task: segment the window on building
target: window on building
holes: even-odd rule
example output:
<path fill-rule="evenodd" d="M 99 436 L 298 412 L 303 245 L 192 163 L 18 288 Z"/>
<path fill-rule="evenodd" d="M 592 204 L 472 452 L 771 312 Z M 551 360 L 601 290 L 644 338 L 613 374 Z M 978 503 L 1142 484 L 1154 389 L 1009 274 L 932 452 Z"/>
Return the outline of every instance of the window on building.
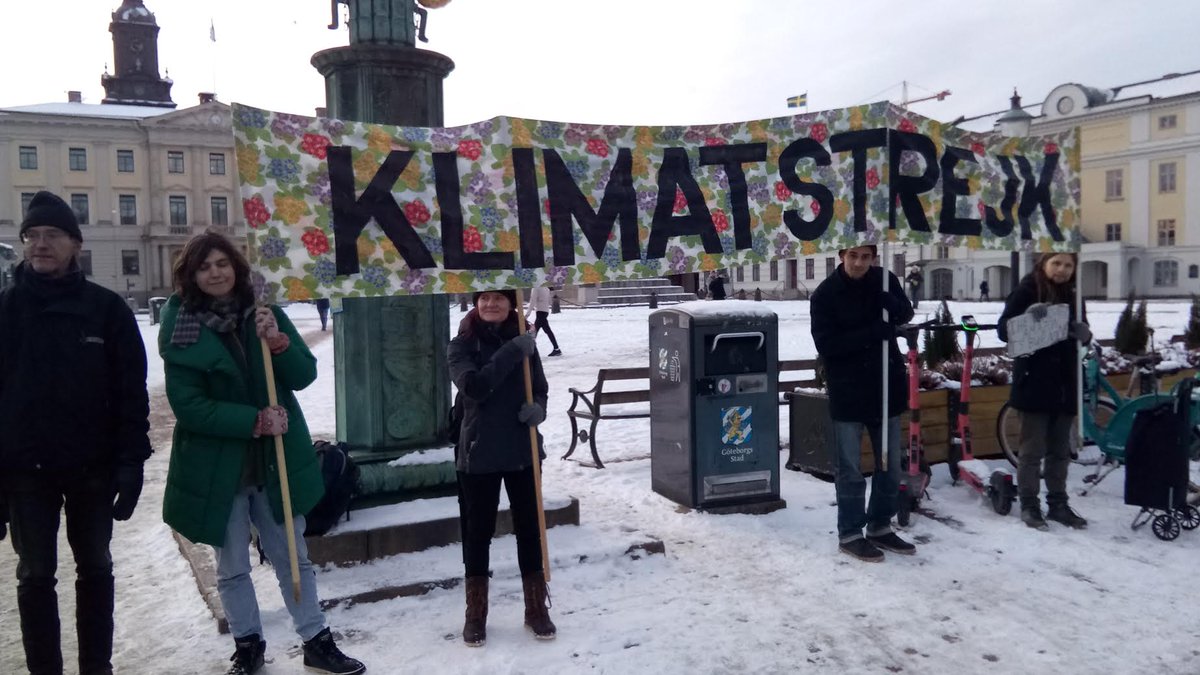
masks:
<path fill-rule="evenodd" d="M 950 254 L 949 250 L 949 246 L 943 245 L 937 245 L 935 248 L 935 258 L 941 260 L 948 259 Z"/>
<path fill-rule="evenodd" d="M 132 173 L 135 169 L 133 149 L 117 149 L 117 171 L 123 173 Z"/>
<path fill-rule="evenodd" d="M 1200 278 L 1200 265 L 1191 264 L 1188 268 L 1188 275 L 1189 279 L 1195 279 Z"/>
<path fill-rule="evenodd" d="M 1162 260 L 1154 262 L 1154 286 L 1159 287 L 1172 287 L 1177 285 L 1178 281 L 1178 262 L 1173 260 Z"/>
<path fill-rule="evenodd" d="M 136 276 L 140 274 L 139 253 L 137 250 L 121 250 L 122 268 L 122 274 L 128 276 Z"/>
<path fill-rule="evenodd" d="M 38 167 L 37 148 L 33 146 L 19 146 L 19 168 L 23 170 L 36 170 Z"/>
<path fill-rule="evenodd" d="M 169 197 L 169 224 L 179 226 L 188 224 L 186 196 L 173 195 Z"/>
<path fill-rule="evenodd" d="M 769 268 L 769 280 L 775 282 L 773 281 L 778 281 L 779 275 L 779 270 L 778 261 L 771 261 Z"/>
<path fill-rule="evenodd" d="M 85 148 L 71 147 L 68 152 L 69 166 L 69 170 L 74 171 L 87 171 L 87 156 Z"/>
<path fill-rule="evenodd" d="M 737 282 L 744 282 L 744 268 L 739 266 L 736 270 L 736 278 L 735 276 Z"/>
<path fill-rule="evenodd" d="M 82 194 L 76 193 L 70 195 L 71 208 L 75 213 L 80 225 L 89 223 L 89 202 L 87 194 Z"/>
<path fill-rule="evenodd" d="M 1121 223 L 1109 223 L 1105 225 L 1105 241 L 1121 241 Z"/>
<path fill-rule="evenodd" d="M 807 258 L 805 261 L 805 280 L 811 280 L 815 279 L 815 260 L 811 258 Z"/>
<path fill-rule="evenodd" d="M 1113 169 L 1106 171 L 1106 189 L 1105 196 L 1107 200 L 1118 200 L 1123 199 L 1123 169 Z"/>
<path fill-rule="evenodd" d="M 77 257 L 77 261 L 81 270 L 86 277 L 93 277 L 92 255 L 90 250 L 80 250 Z"/>
<path fill-rule="evenodd" d="M 906 258 L 905 254 L 902 253 L 898 254 L 893 254 L 893 262 L 892 273 L 902 278 L 904 275 L 904 269 L 906 265 Z"/>
<path fill-rule="evenodd" d="M 751 278 L 753 282 L 760 282 L 760 267 L 757 263 L 751 267 Z"/>
<path fill-rule="evenodd" d="M 209 158 L 209 170 L 211 175 L 225 175 L 226 173 L 225 153 L 210 153 Z"/>
<path fill-rule="evenodd" d="M 211 224 L 223 226 L 228 225 L 228 201 L 226 197 L 211 197 L 211 215 L 212 217 Z"/>
<path fill-rule="evenodd" d="M 1158 118 L 1158 128 L 1161 130 L 1173 129 L 1177 127 L 1177 116 L 1173 113 L 1168 115 L 1163 115 Z"/>
<path fill-rule="evenodd" d="M 167 156 L 167 167 L 169 173 L 178 174 L 184 174 L 184 153 L 181 151 L 168 151 Z"/>
<path fill-rule="evenodd" d="M 137 214 L 136 199 L 135 195 L 122 194 L 118 196 L 119 208 L 119 221 L 121 225 L 137 225 Z"/>
<path fill-rule="evenodd" d="M 1161 247 L 1168 246 L 1175 246 L 1176 240 L 1175 219 L 1161 219 L 1157 221 L 1157 245 Z"/>
<path fill-rule="evenodd" d="M 35 193 L 29 193 L 21 193 L 21 216 L 23 221 L 28 215 L 29 207 Z"/>
<path fill-rule="evenodd" d="M 1176 191 L 1176 162 L 1165 162 L 1158 165 L 1158 191 L 1161 193 L 1172 193 Z"/>
<path fill-rule="evenodd" d="M 825 276 L 828 277 L 833 275 L 836 269 L 836 258 L 831 256 L 825 258 Z"/>

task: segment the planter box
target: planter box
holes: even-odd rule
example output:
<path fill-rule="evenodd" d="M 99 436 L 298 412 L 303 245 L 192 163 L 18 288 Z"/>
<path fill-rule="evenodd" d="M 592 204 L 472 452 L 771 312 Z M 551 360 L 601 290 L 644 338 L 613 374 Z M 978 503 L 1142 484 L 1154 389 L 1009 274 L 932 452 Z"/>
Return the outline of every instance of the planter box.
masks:
<path fill-rule="evenodd" d="M 787 394 L 789 405 L 789 456 L 786 467 L 790 469 L 804 471 L 826 478 L 832 478 L 834 470 L 829 444 L 830 421 L 827 395 L 794 392 Z M 948 397 L 946 389 L 920 392 L 922 434 L 927 461 L 931 463 L 946 461 L 949 435 Z M 863 433 L 860 465 L 864 473 L 874 472 L 874 456 L 868 435 Z M 906 448 L 909 413 L 901 414 L 901 445 Z"/>

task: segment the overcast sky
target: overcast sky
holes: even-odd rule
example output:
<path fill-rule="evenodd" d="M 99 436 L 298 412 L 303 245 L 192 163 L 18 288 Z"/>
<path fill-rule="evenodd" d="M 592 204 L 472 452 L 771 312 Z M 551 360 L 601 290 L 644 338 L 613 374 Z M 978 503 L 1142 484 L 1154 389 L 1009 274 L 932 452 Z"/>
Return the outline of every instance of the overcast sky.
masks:
<path fill-rule="evenodd" d="M 922 115 L 946 120 L 1004 109 L 1015 85 L 1028 103 L 1041 101 L 1053 87 L 1068 82 L 1109 87 L 1200 68 L 1195 29 L 1200 25 L 1200 1 L 1173 0 L 1145 3 L 1104 0 L 911 1 L 859 0 L 453 0 L 448 7 L 431 11 L 428 48 L 450 56 L 457 65 L 446 81 L 445 124 L 458 125 L 503 114 L 549 120 L 626 124 L 679 124 L 750 120 L 789 114 L 785 98 L 807 91 L 811 111 L 888 99 L 900 103 L 905 80 L 912 99 L 951 89 L 948 99 L 913 104 Z M 346 29 L 328 30 L 330 3 L 322 0 L 145 0 L 160 24 L 159 63 L 174 81 L 173 97 L 183 107 L 195 104 L 197 92 L 216 90 L 219 100 L 308 115 L 324 101 L 323 81 L 309 63 L 313 52 L 349 43 Z M 66 100 L 67 90 L 82 90 L 85 102 L 101 102 L 100 74 L 113 60 L 109 21 L 120 0 L 40 0 L 18 18 L 10 15 L 0 29 L 0 55 L 5 66 L 0 107 Z M 209 42 L 210 18 L 215 28 L 217 43 Z"/>

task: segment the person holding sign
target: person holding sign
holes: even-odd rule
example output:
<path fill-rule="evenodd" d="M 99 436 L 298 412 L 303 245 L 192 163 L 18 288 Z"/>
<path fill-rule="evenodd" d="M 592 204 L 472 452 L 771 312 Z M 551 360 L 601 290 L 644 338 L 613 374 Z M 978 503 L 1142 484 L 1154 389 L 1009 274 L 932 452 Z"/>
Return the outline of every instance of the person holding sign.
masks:
<path fill-rule="evenodd" d="M 525 624 L 538 639 L 555 639 L 557 630 L 548 613 L 548 594 L 544 573 L 530 429 L 545 420 L 548 386 L 532 332 L 519 334 L 520 309 L 514 290 L 476 292 L 473 298 L 474 307 L 460 324 L 458 335 L 450 341 L 447 352 L 450 376 L 462 396 L 463 413 L 455 451 L 460 493 L 465 573 L 466 609 L 462 640 L 470 647 L 482 646 L 486 640 L 490 544 L 495 531 L 501 482 L 508 492 L 525 600 Z M 522 361 L 529 358 L 534 403 L 526 403 Z"/>
<path fill-rule="evenodd" d="M 319 605 L 314 572 L 304 544 L 305 514 L 322 498 L 323 480 L 304 417 L 293 392 L 311 384 L 316 379 L 316 361 L 286 315 L 276 306 L 256 308 L 248 261 L 232 243 L 218 233 L 204 233 L 188 241 L 173 268 L 175 292 L 163 308 L 158 347 L 163 359 L 168 400 L 177 419 L 163 504 L 163 521 L 191 541 L 212 545 L 216 552 L 218 591 L 236 645 L 230 675 L 254 673 L 263 666 L 266 645 L 251 576 L 249 548 L 252 527 L 258 533 L 263 552 L 272 563 L 296 632 L 303 641 L 304 666 L 317 672 L 350 675 L 365 672 L 365 665 L 338 650 Z M 299 573 L 299 597 L 288 591 L 292 584 L 280 473 L 272 437 L 282 435 Z M 262 340 L 267 342 L 278 392 L 278 405 L 269 405 Z"/>
<path fill-rule="evenodd" d="M 1085 321 L 1077 321 L 1074 304 L 1077 258 L 1075 253 L 1045 253 L 1039 257 L 1032 273 L 1026 275 L 1008 297 L 998 324 L 998 336 L 1005 342 L 1009 341 L 1008 320 L 1029 312 L 1035 319 L 1046 317 L 1048 304 L 1067 304 L 1070 309 L 1068 338 L 1014 360 L 1009 404 L 1018 412 L 1021 427 L 1017 479 L 1022 521 L 1031 528 L 1047 530 L 1046 518 L 1079 530 L 1087 527 L 1087 521 L 1069 506 L 1066 483 L 1071 457 L 1070 434 L 1077 410 L 1076 374 L 1079 367 L 1076 339 L 1086 344 L 1091 341 L 1091 333 Z M 1045 479 L 1047 511 L 1044 518 L 1038 501 L 1042 475 Z"/>
<path fill-rule="evenodd" d="M 874 265 L 877 258 L 876 245 L 865 245 L 839 251 L 841 265 L 815 290 L 810 303 L 812 333 L 817 351 L 824 363 L 832 424 L 831 450 L 834 456 L 838 519 L 839 551 L 864 561 L 881 562 L 885 551 L 906 555 L 915 554 L 915 547 L 894 533 L 889 522 L 896 512 L 901 469 L 900 415 L 906 407 L 906 381 L 904 360 L 895 342 L 897 327 L 909 322 L 915 314 L 898 277 Z M 869 434 L 875 455 L 870 501 L 865 510 L 866 483 L 860 467 L 861 438 L 864 427 Z M 882 344 L 889 342 L 886 384 L 888 388 L 888 420 L 882 420 L 883 365 Z M 888 436 L 886 465 L 881 462 L 880 443 L 884 427 Z M 888 291 L 882 291 L 884 273 L 888 276 Z"/>

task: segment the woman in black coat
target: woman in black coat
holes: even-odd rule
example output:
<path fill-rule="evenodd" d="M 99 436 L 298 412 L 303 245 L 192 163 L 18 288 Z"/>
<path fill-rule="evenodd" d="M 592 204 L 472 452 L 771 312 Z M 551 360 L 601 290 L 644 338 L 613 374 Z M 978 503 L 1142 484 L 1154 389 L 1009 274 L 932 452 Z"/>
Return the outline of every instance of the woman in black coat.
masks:
<path fill-rule="evenodd" d="M 519 314 L 514 290 L 480 292 L 474 295 L 474 308 L 460 324 L 459 334 L 448 345 L 449 374 L 460 394 L 463 410 L 456 451 L 461 508 L 467 608 L 463 634 L 465 644 L 476 647 L 485 643 L 488 594 L 489 548 L 495 528 L 501 482 L 505 485 L 509 499 L 525 598 L 525 623 L 538 639 L 554 639 L 557 631 L 547 612 L 548 597 L 543 571 L 533 463 L 529 429 L 545 419 L 548 387 L 532 333 L 519 334 Z M 526 403 L 522 362 L 528 356 L 535 402 Z"/>
<path fill-rule="evenodd" d="M 1086 323 L 1077 321 L 1074 304 L 1077 257 L 1072 253 L 1047 253 L 1040 256 L 1032 273 L 1023 278 L 1017 288 L 1008 297 L 998 324 L 998 337 L 1007 342 L 1007 321 L 1026 312 L 1044 316 L 1048 304 L 1067 304 L 1070 309 L 1069 338 L 1014 360 L 1010 404 L 1018 413 L 1021 426 L 1019 445 L 1018 484 L 1022 520 L 1029 526 L 1041 530 L 1048 529 L 1045 518 L 1079 529 L 1085 528 L 1088 522 L 1069 507 L 1066 486 L 1068 468 L 1071 461 L 1070 433 L 1077 413 L 1077 371 L 1080 366 L 1076 340 L 1089 343 L 1092 335 Z M 1045 478 L 1047 511 L 1044 519 L 1038 502 L 1041 476 Z"/>

